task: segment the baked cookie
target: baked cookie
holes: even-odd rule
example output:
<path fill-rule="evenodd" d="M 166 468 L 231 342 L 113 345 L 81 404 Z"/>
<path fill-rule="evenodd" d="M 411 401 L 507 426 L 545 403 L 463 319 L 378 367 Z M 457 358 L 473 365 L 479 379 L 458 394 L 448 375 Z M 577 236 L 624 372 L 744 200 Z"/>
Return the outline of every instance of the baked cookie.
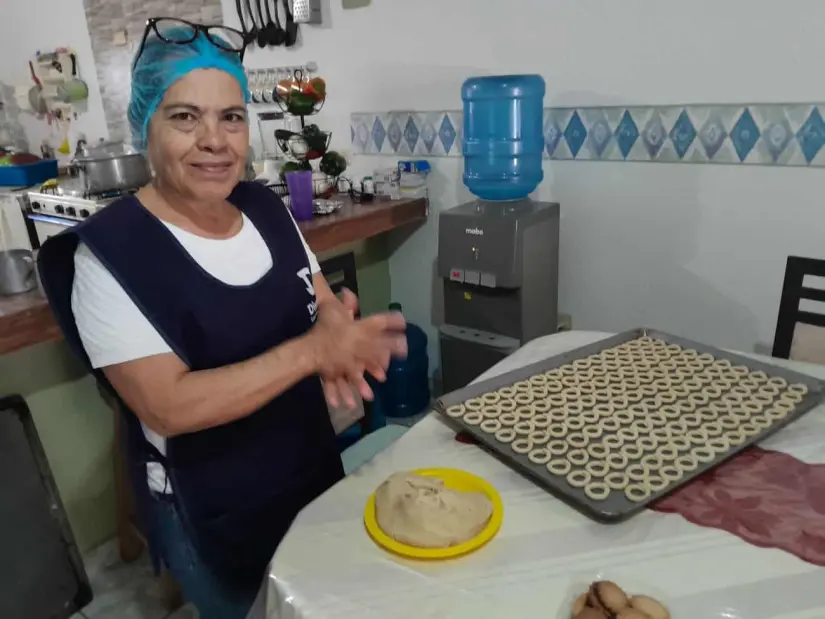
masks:
<path fill-rule="evenodd" d="M 640 611 L 646 615 L 651 619 L 671 619 L 671 615 L 665 606 L 653 598 L 642 595 L 634 595 L 629 600 L 629 604 L 632 608 Z"/>
<path fill-rule="evenodd" d="M 610 581 L 598 581 L 591 584 L 588 594 L 588 601 L 589 605 L 597 609 L 601 610 L 607 615 L 611 617 L 623 609 L 628 606 L 628 596 L 618 585 Z"/>

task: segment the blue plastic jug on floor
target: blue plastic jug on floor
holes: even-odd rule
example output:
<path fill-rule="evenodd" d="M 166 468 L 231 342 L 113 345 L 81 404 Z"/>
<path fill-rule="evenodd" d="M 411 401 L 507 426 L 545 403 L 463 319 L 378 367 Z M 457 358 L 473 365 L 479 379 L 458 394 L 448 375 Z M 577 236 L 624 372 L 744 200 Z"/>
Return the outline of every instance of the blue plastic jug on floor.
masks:
<path fill-rule="evenodd" d="M 419 326 L 407 321 L 406 334 L 408 353 L 406 359 L 393 359 L 388 369 L 386 382 L 378 386 L 376 394 L 376 407 L 387 417 L 409 417 L 425 411 L 430 403 L 430 392 L 427 347 L 427 336 Z M 403 311 L 400 303 L 391 303 L 389 307 L 390 311 Z"/>

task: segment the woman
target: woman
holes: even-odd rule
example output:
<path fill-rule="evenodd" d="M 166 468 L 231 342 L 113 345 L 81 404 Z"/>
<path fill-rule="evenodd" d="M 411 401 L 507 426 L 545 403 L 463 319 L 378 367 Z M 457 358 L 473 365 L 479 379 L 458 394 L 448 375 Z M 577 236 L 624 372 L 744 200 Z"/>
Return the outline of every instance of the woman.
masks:
<path fill-rule="evenodd" d="M 39 260 L 47 294 L 68 340 L 100 381 L 116 395 L 127 411 L 133 479 L 154 555 L 171 571 L 204 619 L 244 618 L 260 586 L 268 562 L 297 512 L 343 476 L 324 395 L 333 406 L 342 400 L 353 405 L 352 388 L 370 398 L 365 371 L 382 380 L 391 355 L 404 355 L 403 317 L 388 313 L 355 321 L 356 302 L 351 294 L 337 301 L 284 204 L 263 185 L 242 182 L 249 140 L 246 106 L 249 97 L 242 65 L 243 41 L 241 32 L 171 20 L 150 20 L 133 64 L 129 120 L 137 145 L 145 150 L 155 177 L 149 185 L 44 245 Z"/>

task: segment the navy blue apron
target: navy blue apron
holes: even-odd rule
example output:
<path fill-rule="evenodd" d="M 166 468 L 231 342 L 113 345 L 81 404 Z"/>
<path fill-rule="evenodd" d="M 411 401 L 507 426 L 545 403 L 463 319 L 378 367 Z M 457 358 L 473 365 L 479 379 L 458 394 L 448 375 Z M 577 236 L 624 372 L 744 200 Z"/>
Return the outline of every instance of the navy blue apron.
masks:
<path fill-rule="evenodd" d="M 71 308 L 75 248 L 81 241 L 101 260 L 177 355 L 194 371 L 218 368 L 246 360 L 307 332 L 316 320 L 317 308 L 307 255 L 288 212 L 276 195 L 257 183 L 240 183 L 229 198 L 255 225 L 272 253 L 273 268 L 257 282 L 248 286 L 230 286 L 207 274 L 178 242 L 169 230 L 133 197 L 122 198 L 83 223 L 52 238 L 43 245 L 38 258 L 43 287 L 69 345 L 111 394 L 118 396 L 101 371 L 94 371 L 80 341 Z M 344 476 L 319 377 L 308 377 L 254 413 L 233 423 L 167 439 L 165 458 L 145 440 L 138 418 L 118 398 L 126 418 L 132 479 L 140 515 L 157 562 L 156 539 L 148 513 L 149 497 L 145 463 L 159 460 L 166 468 L 177 504 L 202 560 L 223 578 L 241 585 L 258 585 L 277 546 L 299 511 Z"/>

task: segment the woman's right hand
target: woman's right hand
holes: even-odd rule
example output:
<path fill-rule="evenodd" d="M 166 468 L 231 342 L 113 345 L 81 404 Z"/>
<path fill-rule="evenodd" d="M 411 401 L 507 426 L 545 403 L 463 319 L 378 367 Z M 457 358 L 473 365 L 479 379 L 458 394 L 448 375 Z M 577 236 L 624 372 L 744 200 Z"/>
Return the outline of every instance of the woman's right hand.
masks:
<path fill-rule="evenodd" d="M 308 335 L 317 372 L 326 383 L 342 385 L 348 383 L 366 399 L 371 399 L 372 393 L 363 375 L 367 371 L 382 382 L 385 378 L 385 373 L 392 357 L 406 357 L 405 320 L 401 314 L 393 312 L 376 314 L 356 321 L 345 311 L 320 311 L 318 321 Z"/>

